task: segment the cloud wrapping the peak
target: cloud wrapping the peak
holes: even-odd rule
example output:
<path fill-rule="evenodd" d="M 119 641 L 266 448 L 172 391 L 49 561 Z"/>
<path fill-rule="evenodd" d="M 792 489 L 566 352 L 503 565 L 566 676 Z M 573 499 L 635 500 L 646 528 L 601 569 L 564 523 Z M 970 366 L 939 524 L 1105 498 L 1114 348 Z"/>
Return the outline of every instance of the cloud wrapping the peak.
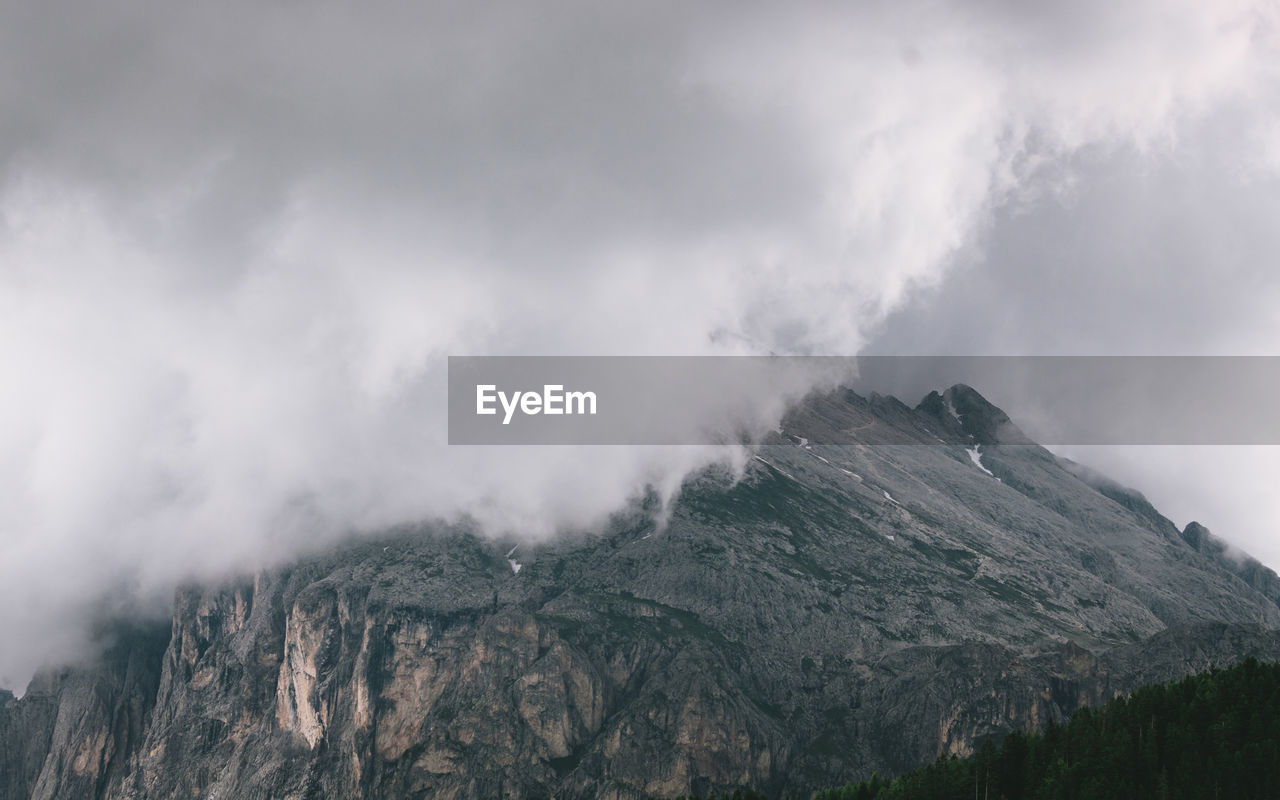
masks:
<path fill-rule="evenodd" d="M 0 683 L 19 686 L 38 664 L 76 652 L 86 615 L 103 596 L 162 598 L 176 581 L 268 564 L 352 532 L 423 519 L 476 517 L 490 528 L 534 537 L 596 522 L 650 484 L 673 491 L 682 475 L 725 454 L 702 448 L 447 448 L 443 385 L 447 354 L 854 354 L 893 309 L 979 251 L 1000 210 L 1070 186 L 1081 152 L 1178 153 L 1198 121 L 1230 108 L 1246 142 L 1264 143 L 1276 124 L 1276 14 L 1266 3 L 1081 3 L 1052 8 L 1005 2 L 697 6 L 568 2 L 483 7 L 451 2 L 173 4 L 118 0 L 87 6 L 56 1 L 0 10 L 0 386 L 0 642 Z"/>

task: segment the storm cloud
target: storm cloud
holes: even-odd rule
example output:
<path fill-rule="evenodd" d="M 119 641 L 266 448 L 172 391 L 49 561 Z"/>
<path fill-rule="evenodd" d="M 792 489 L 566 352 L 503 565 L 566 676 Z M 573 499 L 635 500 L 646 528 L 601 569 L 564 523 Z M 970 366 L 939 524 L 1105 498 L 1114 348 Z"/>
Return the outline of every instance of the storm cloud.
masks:
<path fill-rule="evenodd" d="M 1025 238 L 1054 242 L 1069 226 L 1036 211 L 1080 195 L 1115 170 L 1178 169 L 1204 147 L 1233 155 L 1222 171 L 1269 182 L 1277 165 L 1277 17 L 1269 3 L 1243 2 L 788 4 L 549 3 L 488 6 L 460 3 L 75 3 L 55 1 L 0 10 L 0 424 L 0 683 L 18 687 L 38 664 L 77 652 L 88 615 L 108 595 L 127 605 L 164 598 L 177 581 L 257 567 L 356 532 L 422 519 L 475 518 L 488 529 L 533 537 L 592 524 L 649 485 L 669 495 L 690 468 L 739 454 L 700 448 L 448 448 L 443 387 L 447 354 L 853 354 L 909 311 Z M 1159 195 L 1109 206 L 1108 236 L 1128 242 L 1135 221 L 1169 206 Z M 985 348 L 1044 341 L 1047 322 L 1027 318 L 1032 334 L 1013 321 Z M 1036 282 L 1054 266 L 1001 255 L 1001 280 Z M 923 327 L 944 332 L 954 316 L 919 314 Z M 1202 213 L 1218 220 L 1232 210 L 1217 204 Z"/>

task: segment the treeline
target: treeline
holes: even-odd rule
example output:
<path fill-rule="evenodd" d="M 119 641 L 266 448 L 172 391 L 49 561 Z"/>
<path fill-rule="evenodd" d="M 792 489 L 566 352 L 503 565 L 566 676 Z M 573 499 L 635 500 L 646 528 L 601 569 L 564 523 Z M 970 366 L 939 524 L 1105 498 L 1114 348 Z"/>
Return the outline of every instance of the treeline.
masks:
<path fill-rule="evenodd" d="M 1100 708 L 1080 707 L 1065 725 L 1051 723 L 1043 733 L 1009 733 L 999 744 L 988 738 L 973 757 L 962 759 L 949 757 L 890 781 L 874 775 L 870 780 L 816 793 L 812 800 L 1159 800 L 1239 800 L 1280 798 L 1280 664 L 1263 663 L 1251 658 L 1229 669 L 1208 671 L 1170 684 L 1145 687 L 1126 698 L 1116 698 Z M 764 800 L 765 795 L 743 790 L 716 796 L 722 800 Z"/>
<path fill-rule="evenodd" d="M 1097 709 L 1085 707 L 1075 711 L 1066 725 L 1051 724 L 1043 733 L 1009 733 L 999 746 L 987 739 L 975 756 L 966 759 L 946 758 L 889 782 L 874 776 L 869 781 L 817 793 L 814 800 L 1061 800 L 1123 798 L 1127 800 L 1200 800 L 1247 798 L 1280 798 L 1280 664 L 1263 664 L 1252 658 L 1230 669 L 1205 672 L 1168 685 L 1147 686 L 1126 698 L 1117 698 Z"/>

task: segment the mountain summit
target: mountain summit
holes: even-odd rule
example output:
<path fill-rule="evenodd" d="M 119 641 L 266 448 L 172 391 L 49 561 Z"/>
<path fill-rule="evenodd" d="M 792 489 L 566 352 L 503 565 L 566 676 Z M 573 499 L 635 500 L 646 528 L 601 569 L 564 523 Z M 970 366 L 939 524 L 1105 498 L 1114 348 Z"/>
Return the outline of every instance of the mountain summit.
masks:
<path fill-rule="evenodd" d="M 1032 444 L 1031 440 L 1015 425 L 1005 412 L 990 403 L 974 389 L 964 384 L 956 384 L 941 394 L 933 392 L 926 396 L 916 408 L 916 412 L 924 412 L 943 424 L 949 432 L 958 425 L 959 433 L 970 442 L 977 445 L 1012 444 Z"/>
<path fill-rule="evenodd" d="M 968 754 L 987 736 L 1040 725 L 1145 683 L 1246 657 L 1280 658 L 1278 578 L 1256 562 L 1234 558 L 1200 525 L 1180 531 L 1139 496 L 1029 442 L 1009 417 L 968 386 L 955 386 L 912 407 L 892 398 L 841 391 L 809 399 L 787 416 L 777 437 L 759 449 L 742 477 L 711 470 L 689 479 L 662 527 L 641 507 L 619 515 L 601 533 L 538 544 L 488 540 L 464 528 L 405 530 L 240 580 L 182 590 L 165 629 L 122 635 L 100 664 L 41 675 L 21 700 L 0 697 L 0 798 L 167 798 L 648 797 L 750 786 L 776 795 L 910 768 L 944 754 Z"/>

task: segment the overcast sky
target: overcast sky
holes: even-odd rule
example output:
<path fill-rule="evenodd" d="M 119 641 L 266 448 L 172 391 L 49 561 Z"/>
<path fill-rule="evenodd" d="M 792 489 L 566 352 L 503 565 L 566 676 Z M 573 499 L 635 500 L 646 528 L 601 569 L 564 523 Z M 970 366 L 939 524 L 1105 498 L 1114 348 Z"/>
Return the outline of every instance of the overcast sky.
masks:
<path fill-rule="evenodd" d="M 85 619 L 108 591 L 116 604 L 163 602 L 175 581 L 268 564 L 357 529 L 470 513 L 490 528 L 534 537 L 597 520 L 649 482 L 669 490 L 713 453 L 678 448 L 475 450 L 444 446 L 443 365 L 446 354 L 637 354 L 931 352 L 996 353 L 1271 353 L 1280 341 L 1275 219 L 1280 161 L 1277 13 L 1271 2 L 929 2 L 757 4 L 368 2 L 48 2 L 0 5 L 0 434 L 0 685 L 20 686 L 38 663 L 77 652 Z M 1256 489 L 1280 474 L 1273 453 L 1095 454 L 1183 521 L 1193 516 L 1277 566 L 1280 502 Z"/>

